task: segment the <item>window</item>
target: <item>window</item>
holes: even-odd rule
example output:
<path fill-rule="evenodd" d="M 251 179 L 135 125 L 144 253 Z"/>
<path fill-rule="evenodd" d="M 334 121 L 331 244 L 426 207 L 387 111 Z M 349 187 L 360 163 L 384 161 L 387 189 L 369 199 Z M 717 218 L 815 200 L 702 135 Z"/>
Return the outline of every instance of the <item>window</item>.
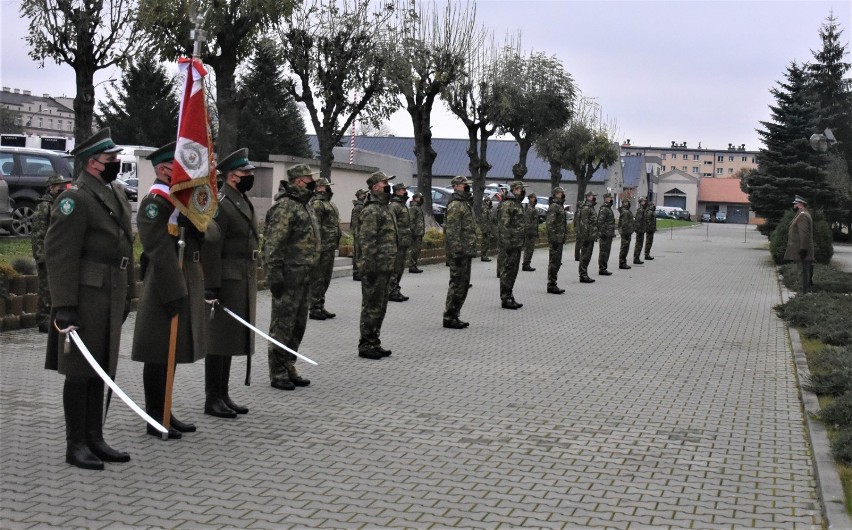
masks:
<path fill-rule="evenodd" d="M 755 162 L 755 157 L 752 157 L 751 159 L 751 163 L 754 164 Z"/>
<path fill-rule="evenodd" d="M 667 155 L 664 153 L 662 154 L 661 155 L 661 160 L 666 160 Z"/>
<path fill-rule="evenodd" d="M 662 167 L 662 171 L 664 172 L 666 171 L 666 167 L 664 164 Z"/>
<path fill-rule="evenodd" d="M 53 120 L 54 119 L 50 118 L 48 120 L 48 128 L 53 128 Z"/>
<path fill-rule="evenodd" d="M 63 125 L 63 121 L 62 119 L 58 119 L 58 128 L 61 129 Z"/>
<path fill-rule="evenodd" d="M 702 177 L 712 177 L 712 173 L 702 173 Z"/>
<path fill-rule="evenodd" d="M 722 175 L 723 173 L 723 168 L 717 168 L 716 173 L 718 175 Z"/>
<path fill-rule="evenodd" d="M 700 159 L 700 155 L 696 154 L 693 155 L 693 160 L 696 161 Z"/>
<path fill-rule="evenodd" d="M 724 162 L 724 156 L 721 155 L 717 157 L 717 161 L 720 162 Z"/>
<path fill-rule="evenodd" d="M 0 175 L 8 176 L 12 174 L 14 169 L 14 161 L 12 153 L 0 153 Z"/>
<path fill-rule="evenodd" d="M 734 157 L 733 155 L 729 155 L 728 160 L 732 162 L 733 160 L 734 162 Z"/>
<path fill-rule="evenodd" d="M 733 174 L 733 170 L 734 172 L 733 168 L 728 168 L 728 172 L 729 174 Z"/>
<path fill-rule="evenodd" d="M 748 157 L 744 156 L 743 156 L 741 160 L 744 162 L 747 162 Z"/>
<path fill-rule="evenodd" d="M 683 154 L 682 157 L 683 160 L 688 160 L 688 154 Z"/>
<path fill-rule="evenodd" d="M 708 160 L 706 160 L 702 163 L 705 165 L 712 165 L 713 162 Z"/>
<path fill-rule="evenodd" d="M 40 116 L 38 119 L 38 126 L 39 128 L 43 127 L 43 120 Z"/>
<path fill-rule="evenodd" d="M 692 168 L 692 173 L 698 174 L 699 172 L 699 167 L 695 166 L 693 167 Z"/>
<path fill-rule="evenodd" d="M 22 171 L 24 175 L 33 176 L 48 176 L 56 173 L 49 158 L 35 155 L 23 155 L 20 160 Z"/>
<path fill-rule="evenodd" d="M 682 171 L 686 172 L 687 170 L 687 166 L 682 166 Z"/>

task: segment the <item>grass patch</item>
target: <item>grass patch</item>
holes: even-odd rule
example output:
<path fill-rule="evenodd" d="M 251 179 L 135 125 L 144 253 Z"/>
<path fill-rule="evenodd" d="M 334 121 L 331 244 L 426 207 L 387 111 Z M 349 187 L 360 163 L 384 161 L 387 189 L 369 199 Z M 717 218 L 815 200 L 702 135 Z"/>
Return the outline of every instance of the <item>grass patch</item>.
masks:
<path fill-rule="evenodd" d="M 684 220 L 664 219 L 657 219 L 657 223 L 656 225 L 658 231 L 671 228 L 687 227 L 692 226 L 698 225 L 699 223 Z"/>
<path fill-rule="evenodd" d="M 30 239 L 23 237 L 4 237 L 0 239 L 0 262 L 10 263 L 17 258 L 32 258 L 32 253 Z"/>

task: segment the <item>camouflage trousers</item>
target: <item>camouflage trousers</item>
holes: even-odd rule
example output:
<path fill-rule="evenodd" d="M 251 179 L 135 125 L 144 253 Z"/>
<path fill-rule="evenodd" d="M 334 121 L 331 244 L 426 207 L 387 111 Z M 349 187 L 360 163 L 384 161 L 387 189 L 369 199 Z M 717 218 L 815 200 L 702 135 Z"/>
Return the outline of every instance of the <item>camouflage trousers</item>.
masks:
<path fill-rule="evenodd" d="M 648 257 L 650 254 L 654 239 L 654 232 L 648 232 L 645 234 L 644 253 L 644 257 Z"/>
<path fill-rule="evenodd" d="M 397 294 L 401 293 L 400 281 L 405 269 L 408 253 L 410 247 L 406 246 L 399 246 L 397 251 L 392 273 L 391 272 L 390 283 L 388 294 Z"/>
<path fill-rule="evenodd" d="M 620 249 L 619 256 L 619 266 L 627 266 L 627 257 L 629 253 L 629 249 L 632 234 L 621 235 Z"/>
<path fill-rule="evenodd" d="M 634 250 L 634 261 L 639 260 L 642 250 L 645 235 L 644 232 L 637 232 L 635 241 Z"/>
<path fill-rule="evenodd" d="M 495 244 L 493 236 L 488 232 L 482 232 L 481 249 L 481 257 L 487 257 L 490 252 Z"/>
<path fill-rule="evenodd" d="M 522 251 L 521 247 L 516 249 L 507 249 L 503 250 L 504 254 L 502 265 L 500 268 L 500 295 L 501 301 L 506 302 L 514 299 L 513 294 L 513 289 L 518 273 Z"/>
<path fill-rule="evenodd" d="M 580 249 L 580 253 L 579 276 L 581 279 L 588 278 L 588 266 L 591 260 L 594 248 L 594 240 L 578 242 Z"/>
<path fill-rule="evenodd" d="M 537 236 L 533 237 L 528 234 L 525 238 L 523 246 L 523 262 L 522 260 L 524 266 L 529 266 L 535 249 L 535 245 L 537 241 Z"/>
<path fill-rule="evenodd" d="M 361 289 L 362 293 L 362 302 L 360 318 L 360 327 L 359 352 L 368 350 L 381 345 L 380 334 L 383 321 L 386 313 L 388 301 L 389 286 L 391 271 L 373 272 L 362 271 Z"/>
<path fill-rule="evenodd" d="M 496 271 L 497 273 L 497 278 L 501 277 L 503 264 L 505 263 L 506 257 L 506 250 L 502 247 L 498 246 Z"/>
<path fill-rule="evenodd" d="M 353 243 L 353 254 L 352 258 L 353 276 L 357 276 L 361 273 L 358 267 L 358 262 L 360 261 L 361 255 L 361 250 L 360 245 L 356 237 Z"/>
<path fill-rule="evenodd" d="M 599 240 L 599 257 L 598 261 L 599 271 L 607 270 L 608 266 L 608 262 L 611 250 L 612 242 L 612 237 L 601 237 Z"/>
<path fill-rule="evenodd" d="M 318 264 L 312 271 L 311 303 L 310 310 L 322 310 L 325 305 L 325 295 L 330 284 L 334 265 L 335 254 L 335 250 L 324 250 L 320 252 Z"/>
<path fill-rule="evenodd" d="M 547 287 L 557 287 L 557 276 L 562 264 L 563 244 L 555 243 L 551 243 L 549 249 L 548 271 L 547 282 Z"/>
<path fill-rule="evenodd" d="M 445 304 L 444 319 L 459 319 L 460 311 L 466 299 L 470 283 L 472 258 L 468 257 L 462 257 L 460 258 L 450 258 L 450 274 L 449 285 Z"/>
<path fill-rule="evenodd" d="M 38 299 L 36 321 L 40 328 L 46 326 L 50 323 L 51 299 L 48 283 L 46 267 L 46 263 L 39 263 L 37 266 L 38 281 Z"/>
<path fill-rule="evenodd" d="M 311 266 L 305 265 L 292 265 L 283 267 L 283 276 L 287 281 L 283 294 L 279 297 L 272 297 L 270 331 L 271 336 L 291 349 L 298 351 L 306 329 L 311 295 Z M 282 380 L 289 381 L 289 374 L 294 371 L 296 356 L 270 344 L 268 351 L 269 373 L 271 381 Z"/>
<path fill-rule="evenodd" d="M 423 238 L 422 234 L 420 237 L 412 235 L 412 244 L 410 248 L 410 252 L 407 267 L 415 267 L 419 264 L 419 260 L 422 246 Z"/>

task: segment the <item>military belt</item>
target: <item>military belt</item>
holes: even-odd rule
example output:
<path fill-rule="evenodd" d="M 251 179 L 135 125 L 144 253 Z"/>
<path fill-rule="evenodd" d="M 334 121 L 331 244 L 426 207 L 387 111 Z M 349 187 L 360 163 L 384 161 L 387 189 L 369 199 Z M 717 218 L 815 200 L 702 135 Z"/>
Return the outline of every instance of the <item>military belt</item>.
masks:
<path fill-rule="evenodd" d="M 81 259 L 92 262 L 120 268 L 121 270 L 125 270 L 129 264 L 130 258 L 125 256 L 123 257 L 108 257 L 92 254 L 84 254 Z"/>
<path fill-rule="evenodd" d="M 246 252 L 225 252 L 221 255 L 223 259 L 236 259 L 253 261 L 257 261 L 259 251 L 257 250 Z"/>
<path fill-rule="evenodd" d="M 194 251 L 191 256 L 193 264 L 194 263 L 196 263 L 200 261 L 200 251 Z"/>

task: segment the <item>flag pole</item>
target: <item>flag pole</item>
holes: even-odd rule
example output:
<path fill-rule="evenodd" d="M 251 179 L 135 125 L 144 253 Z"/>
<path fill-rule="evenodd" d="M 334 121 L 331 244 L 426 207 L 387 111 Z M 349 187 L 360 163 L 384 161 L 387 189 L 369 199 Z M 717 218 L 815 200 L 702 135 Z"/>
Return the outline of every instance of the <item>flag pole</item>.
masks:
<path fill-rule="evenodd" d="M 175 369 L 176 343 L 179 319 L 179 312 L 172 316 L 169 341 L 164 402 L 162 423 L 166 430 L 161 436 L 163 440 L 167 440 L 170 427 L 172 394 Z M 183 265 L 185 242 L 185 227 L 181 227 L 178 245 L 178 262 L 179 270 L 182 270 Z"/>

